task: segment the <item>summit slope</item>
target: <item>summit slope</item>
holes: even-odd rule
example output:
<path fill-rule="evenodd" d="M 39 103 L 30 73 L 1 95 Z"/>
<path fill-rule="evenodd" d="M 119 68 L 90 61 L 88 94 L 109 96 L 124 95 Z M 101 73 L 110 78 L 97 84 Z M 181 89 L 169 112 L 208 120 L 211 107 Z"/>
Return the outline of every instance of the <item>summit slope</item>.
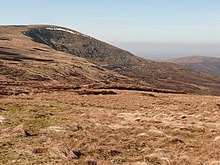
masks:
<path fill-rule="evenodd" d="M 58 51 L 65 52 L 70 54 L 88 59 L 90 61 L 107 69 L 118 73 L 124 76 L 129 77 L 139 82 L 147 83 L 156 88 L 173 90 L 182 91 L 190 93 L 209 94 L 220 95 L 220 77 L 201 72 L 195 71 L 191 69 L 185 69 L 185 68 L 170 64 L 165 64 L 152 61 L 141 58 L 130 53 L 126 51 L 93 38 L 73 30 L 67 28 L 56 26 L 52 26 L 47 25 L 43 26 L 29 26 L 27 31 L 24 32 L 24 34 L 32 38 L 36 42 L 46 45 Z"/>
<path fill-rule="evenodd" d="M 35 88 L 40 88 L 44 89 L 45 86 L 60 86 L 60 88 L 66 88 L 65 85 L 74 87 L 79 86 L 96 83 L 103 84 L 110 82 L 129 82 L 131 79 L 97 65 L 88 61 L 87 59 L 71 55 L 67 53 L 58 51 L 55 50 L 46 45 L 35 42 L 29 37 L 23 34 L 23 33 L 29 29 L 25 26 L 1 26 L 0 29 L 0 88 L 1 93 L 13 93 L 18 88 L 27 89 L 31 91 Z"/>
<path fill-rule="evenodd" d="M 220 156 L 219 146 L 220 142 L 220 96 L 197 95 L 206 94 L 219 95 L 219 77 L 204 73 L 182 68 L 174 64 L 164 64 L 142 59 L 122 50 L 66 28 L 50 26 L 0 26 L 0 164 L 6 165 L 11 164 L 22 165 L 37 164 L 46 165 L 50 164 L 59 165 L 110 165 L 114 164 L 127 165 L 142 165 L 175 164 L 204 165 L 219 164 Z M 96 41 L 97 45 L 93 46 L 98 50 L 105 47 L 103 54 L 96 53 L 97 57 L 69 54 L 68 49 L 60 51 L 56 50 L 62 39 L 63 44 L 67 43 L 66 36 L 73 40 L 79 39 L 79 44 Z M 48 38 L 40 33 L 36 33 L 45 43 L 36 42 L 36 38 L 27 36 L 28 31 L 39 28 L 54 28 L 44 32 L 58 38 Z M 194 94 L 180 94 L 183 89 Z M 73 41 L 71 48 L 76 50 L 77 44 Z M 110 59 L 105 51 L 112 52 Z M 84 47 L 80 49 L 82 53 L 87 51 Z M 166 90 L 172 87 L 175 91 Z M 128 58 L 124 60 L 120 57 Z M 99 61 L 101 57 L 104 61 Z"/>

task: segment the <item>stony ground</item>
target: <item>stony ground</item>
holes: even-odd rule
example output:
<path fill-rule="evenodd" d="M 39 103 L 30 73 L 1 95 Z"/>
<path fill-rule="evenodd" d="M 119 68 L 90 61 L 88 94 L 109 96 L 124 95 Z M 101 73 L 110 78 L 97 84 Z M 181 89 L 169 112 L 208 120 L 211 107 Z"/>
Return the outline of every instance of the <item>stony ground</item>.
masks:
<path fill-rule="evenodd" d="M 117 94 L 111 95 L 80 95 L 73 91 L 56 92 L 32 94 L 24 94 L 17 96 L 8 96 L 0 97 L 0 164 L 19 164 L 23 165 L 36 164 L 50 164 L 67 165 L 71 164 L 80 165 L 108 165 L 112 164 L 131 165 L 156 165 L 160 164 L 167 165 L 187 164 L 216 165 L 220 164 L 220 97 L 210 96 L 168 94 L 150 93 L 138 91 L 114 90 Z"/>

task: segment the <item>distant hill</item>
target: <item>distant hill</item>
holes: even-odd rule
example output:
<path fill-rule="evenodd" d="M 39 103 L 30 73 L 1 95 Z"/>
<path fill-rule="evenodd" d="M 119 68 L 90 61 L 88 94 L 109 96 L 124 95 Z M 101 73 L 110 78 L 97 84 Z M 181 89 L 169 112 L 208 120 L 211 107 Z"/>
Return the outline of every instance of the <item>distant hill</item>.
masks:
<path fill-rule="evenodd" d="M 178 64 L 185 67 L 193 69 L 200 71 L 202 71 L 214 74 L 220 75 L 220 58 L 213 57 L 197 56 L 187 56 L 189 57 L 185 57 L 169 59 L 161 60 L 161 62 L 165 62 Z"/>
<path fill-rule="evenodd" d="M 57 26 L 45 25 L 38 25 L 34 26 L 0 26 L 0 81 L 16 81 L 42 83 L 46 84 L 55 83 L 62 85 L 66 83 L 78 85 L 87 85 L 96 83 L 101 84 L 110 84 L 114 83 L 133 84 L 135 85 L 140 84 L 143 86 L 158 89 L 181 91 L 190 93 L 220 95 L 220 77 L 213 75 L 184 68 L 173 64 L 169 64 L 151 61 L 136 56 L 126 51 L 71 29 Z"/>
<path fill-rule="evenodd" d="M 66 88 L 65 85 L 72 86 L 82 86 L 87 84 L 91 84 L 95 83 L 104 84 L 108 82 L 126 82 L 133 81 L 129 78 L 121 75 L 115 72 L 106 69 L 91 62 L 84 58 L 73 56 L 67 53 L 55 50 L 44 44 L 40 44 L 36 42 L 32 41 L 33 40 L 22 33 L 28 30 L 28 26 L 0 26 L 0 93 L 6 91 L 13 91 L 22 88 L 27 88 L 31 90 L 34 88 L 40 89 L 43 86 L 59 86 L 56 88 Z"/>
<path fill-rule="evenodd" d="M 144 60 L 135 56 L 129 52 L 118 48 L 81 33 L 67 28 L 55 26 L 39 26 L 41 27 L 28 28 L 30 29 L 24 33 L 31 37 L 36 41 L 47 45 L 56 50 L 69 53 L 78 56 L 89 59 L 94 62 L 98 62 L 99 64 L 106 65 L 118 66 L 127 65 L 138 65 L 144 62 Z"/>

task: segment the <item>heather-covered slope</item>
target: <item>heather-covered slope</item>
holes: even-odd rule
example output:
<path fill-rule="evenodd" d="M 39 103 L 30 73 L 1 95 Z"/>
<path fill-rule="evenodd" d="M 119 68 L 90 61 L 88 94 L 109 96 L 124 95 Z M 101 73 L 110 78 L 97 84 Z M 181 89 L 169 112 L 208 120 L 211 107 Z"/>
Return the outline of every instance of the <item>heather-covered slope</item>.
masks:
<path fill-rule="evenodd" d="M 143 59 L 139 57 L 135 56 L 128 52 L 95 39 L 70 29 L 54 26 L 30 26 L 27 31 L 23 33 L 31 37 L 34 41 L 45 44 L 56 50 L 69 53 L 78 56 L 86 58 L 95 63 L 101 66 L 119 73 L 122 75 L 133 78 L 138 82 L 142 82 L 153 85 L 153 87 L 167 89 L 176 90 L 194 93 L 205 94 L 211 94 L 220 95 L 220 77 L 215 76 L 187 69 L 170 64 L 163 64 Z"/>
<path fill-rule="evenodd" d="M 0 76 L 2 84 L 18 82 L 40 84 L 56 84 L 62 86 L 62 84 L 69 84 L 79 86 L 87 85 L 96 83 L 101 85 L 117 83 L 124 84 L 140 85 L 149 88 L 154 88 L 179 91 L 189 93 L 220 95 L 220 78 L 212 75 L 187 69 L 171 64 L 164 64 L 148 60 L 135 56 L 130 53 L 80 33 L 66 28 L 54 26 L 0 26 Z"/>
<path fill-rule="evenodd" d="M 103 84 L 113 82 L 127 82 L 131 79 L 120 75 L 88 61 L 87 59 L 75 56 L 70 55 L 70 54 L 54 50 L 46 45 L 37 43 L 33 41 L 28 37 L 23 34 L 23 32 L 27 31 L 27 27 L 21 26 L 1 26 L 0 31 L 0 93 L 5 93 L 5 91 L 14 91 L 18 88 L 27 88 L 31 91 L 33 87 L 38 88 L 45 85 L 48 86 L 53 85 L 61 87 L 68 83 L 71 86 L 82 86 L 88 84 L 96 83 Z"/>
<path fill-rule="evenodd" d="M 135 64 L 139 65 L 142 61 L 142 59 L 136 57 L 130 53 L 108 44 L 73 30 L 62 27 L 52 26 L 41 26 L 37 28 L 29 28 L 29 30 L 25 32 L 25 34 L 31 37 L 36 41 L 47 45 L 51 47 L 56 50 L 67 52 L 74 55 L 86 58 L 104 65 L 106 64 L 119 65 L 135 65 Z"/>
<path fill-rule="evenodd" d="M 0 164 L 11 165 L 22 165 L 37 164 L 46 165 L 50 164 L 59 165 L 110 165 L 114 164 L 127 165 L 190 164 L 208 164 L 219 164 L 220 156 L 219 148 L 220 142 L 220 96 L 206 96 L 196 94 L 204 94 L 220 95 L 219 86 L 219 78 L 211 75 L 179 67 L 173 64 L 166 64 L 145 60 L 120 50 L 124 57 L 129 59 L 129 64 L 124 60 L 120 60 L 121 55 L 112 53 L 112 58 L 101 62 L 95 59 L 79 57 L 66 51 L 58 51 L 49 44 L 37 42 L 35 38 L 24 35 L 29 29 L 50 28 L 52 26 L 0 26 Z M 61 40 L 67 42 L 60 33 L 54 32 L 59 39 L 51 38 L 46 41 L 55 44 Z M 94 40 L 70 30 L 63 31 L 73 38 L 79 35 L 88 39 Z M 177 92 L 184 90 L 195 94 Z M 105 48 L 105 43 L 97 41 Z M 55 29 L 48 29 L 53 33 Z M 77 46 L 72 43 L 73 49 Z M 171 91 L 166 89 L 176 89 Z M 41 35 L 42 39 L 46 36 Z"/>

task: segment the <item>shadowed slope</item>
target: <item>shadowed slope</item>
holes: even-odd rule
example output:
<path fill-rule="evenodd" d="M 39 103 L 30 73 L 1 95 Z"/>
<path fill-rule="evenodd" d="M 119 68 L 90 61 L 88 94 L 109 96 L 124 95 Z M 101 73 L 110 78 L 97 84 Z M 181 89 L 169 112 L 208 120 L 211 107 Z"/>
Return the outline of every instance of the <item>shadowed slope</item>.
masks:
<path fill-rule="evenodd" d="M 94 83 L 98 83 L 102 84 L 113 82 L 129 82 L 131 79 L 114 72 L 108 70 L 102 67 L 88 61 L 87 59 L 75 56 L 55 50 L 51 48 L 46 45 L 37 43 L 32 41 L 31 38 L 24 35 L 23 32 L 27 31 L 27 27 L 7 26 L 2 26 L 0 29 L 0 38 L 4 38 L 4 40 L 0 40 L 0 91 L 13 91 L 18 88 L 26 88 L 30 87 L 30 91 L 34 87 L 40 88 L 43 85 L 48 85 L 52 84 L 57 86 L 58 85 L 65 86 L 64 84 L 79 86 Z"/>
<path fill-rule="evenodd" d="M 128 52 L 108 44 L 95 39 L 89 36 L 85 35 L 73 30 L 61 27 L 53 26 L 41 26 L 43 27 L 35 28 L 30 28 L 25 34 L 31 37 L 36 41 L 47 45 L 51 47 L 56 50 L 67 52 L 74 55 L 86 58 L 104 65 L 106 64 L 119 65 L 139 65 L 139 64 L 144 61 L 140 58 L 135 57 L 135 56 Z"/>
<path fill-rule="evenodd" d="M 97 63 L 97 64 L 126 76 L 134 79 L 138 82 L 142 82 L 150 84 L 154 87 L 158 88 L 176 90 L 194 93 L 207 94 L 211 94 L 220 95 L 220 77 L 213 76 L 208 74 L 195 71 L 187 69 L 170 64 L 163 64 L 144 59 L 139 57 L 135 56 L 128 52 L 105 43 L 97 40 L 93 38 L 73 30 L 61 27 L 55 26 L 30 26 L 28 31 L 25 32 L 25 34 L 33 38 L 34 41 L 45 44 L 56 50 L 67 52 L 74 55 L 86 58 L 93 62 Z"/>

